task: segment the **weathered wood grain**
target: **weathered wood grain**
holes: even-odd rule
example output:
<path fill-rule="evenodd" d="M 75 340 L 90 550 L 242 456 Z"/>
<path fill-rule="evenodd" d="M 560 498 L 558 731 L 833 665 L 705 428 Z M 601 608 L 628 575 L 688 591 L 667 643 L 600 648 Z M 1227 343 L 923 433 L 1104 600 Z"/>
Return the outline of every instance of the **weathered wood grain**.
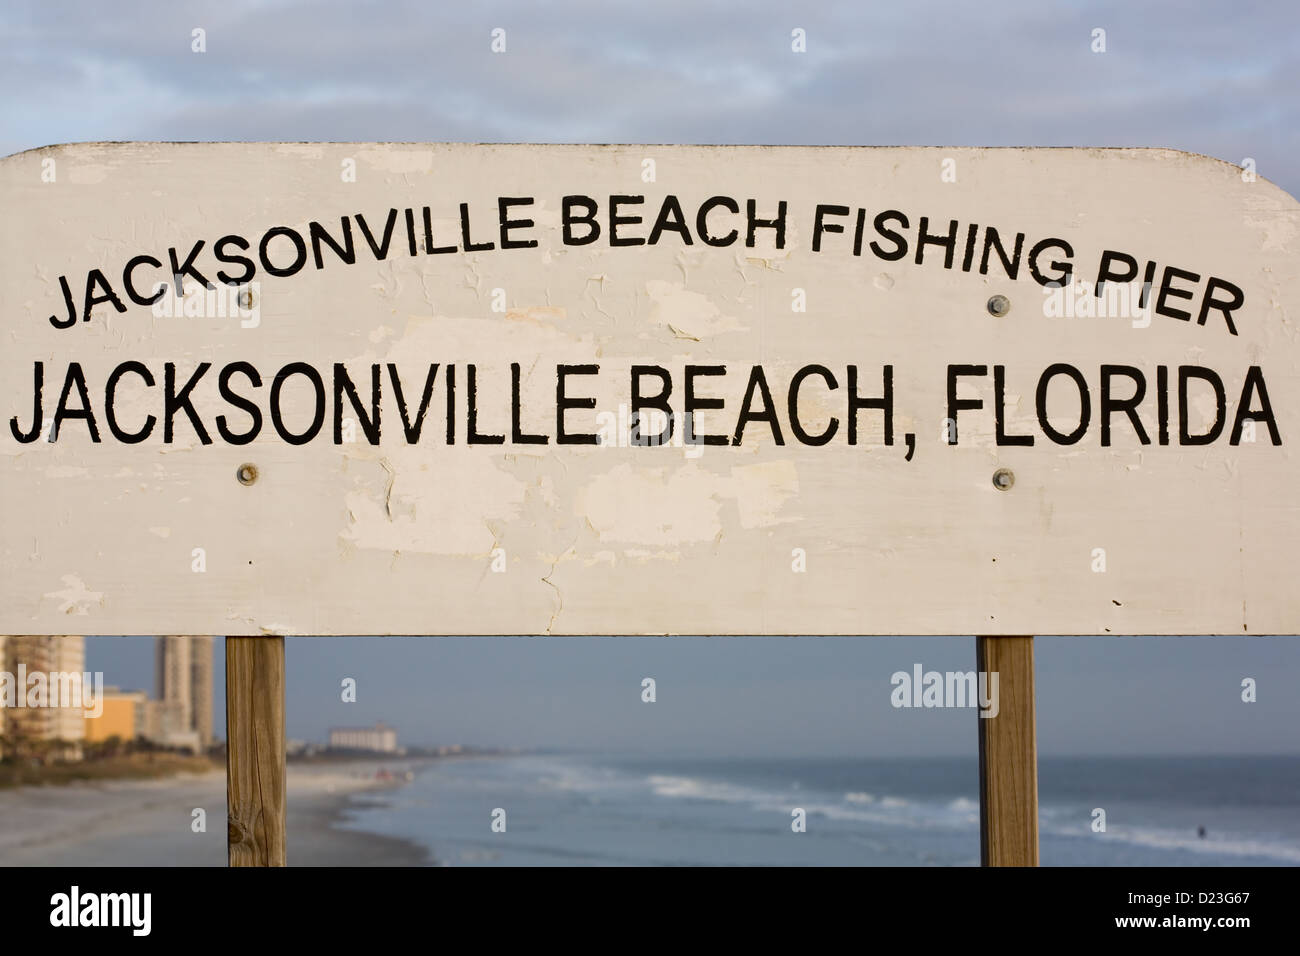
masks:
<path fill-rule="evenodd" d="M 286 865 L 286 770 L 284 672 L 284 638 L 227 636 L 225 640 L 226 660 L 227 773 L 228 805 L 228 860 L 231 867 Z"/>
<path fill-rule="evenodd" d="M 1038 804 L 1034 694 L 1033 637 L 977 636 L 977 672 L 998 675 L 999 707 L 996 717 L 977 717 L 979 738 L 981 860 L 984 866 L 1037 866 L 1039 862 L 1038 831 Z"/>

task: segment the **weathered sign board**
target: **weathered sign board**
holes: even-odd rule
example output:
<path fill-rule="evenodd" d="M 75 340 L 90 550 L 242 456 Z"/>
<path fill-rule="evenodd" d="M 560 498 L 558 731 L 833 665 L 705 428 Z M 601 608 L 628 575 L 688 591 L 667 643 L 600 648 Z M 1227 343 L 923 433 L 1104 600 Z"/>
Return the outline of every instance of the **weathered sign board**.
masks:
<path fill-rule="evenodd" d="M 90 144 L 29 151 L 0 162 L 0 632 L 283 634 L 1057 634 L 1238 634 L 1300 631 L 1300 460 L 1300 204 L 1276 187 L 1224 162 L 1167 150 L 284 144 Z"/>

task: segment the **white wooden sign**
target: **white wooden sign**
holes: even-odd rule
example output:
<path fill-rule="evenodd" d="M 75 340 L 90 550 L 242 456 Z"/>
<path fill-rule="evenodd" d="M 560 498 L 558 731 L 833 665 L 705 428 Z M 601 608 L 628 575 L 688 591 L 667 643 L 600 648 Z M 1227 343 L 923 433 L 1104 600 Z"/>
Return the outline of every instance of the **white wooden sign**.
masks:
<path fill-rule="evenodd" d="M 407 634 L 816 634 L 1293 633 L 1300 629 L 1300 461 L 1300 205 L 1275 186 L 1227 163 L 1167 150 L 292 144 L 92 144 L 28 151 L 0 162 L 0 632 L 20 633 Z"/>

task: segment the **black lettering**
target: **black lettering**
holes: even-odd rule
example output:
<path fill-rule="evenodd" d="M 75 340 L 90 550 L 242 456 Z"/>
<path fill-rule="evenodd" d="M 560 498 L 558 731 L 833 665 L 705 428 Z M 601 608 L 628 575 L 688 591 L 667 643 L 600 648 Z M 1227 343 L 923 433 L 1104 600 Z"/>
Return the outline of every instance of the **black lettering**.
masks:
<path fill-rule="evenodd" d="M 1164 446 L 1169 444 L 1169 411 L 1168 388 L 1168 368 L 1160 364 L 1157 368 L 1157 405 L 1158 439 L 1159 445 Z"/>
<path fill-rule="evenodd" d="M 1090 421 L 1091 409 L 1090 396 L 1086 381 L 1080 371 L 1070 364 L 1057 363 L 1050 366 L 1042 373 L 1037 387 L 1036 400 L 1037 414 L 1040 426 L 1051 440 L 1057 444 L 1068 445 L 1077 443 L 1085 434 Z M 1080 401 L 1080 420 L 1075 430 L 1067 434 L 1059 431 L 1052 426 L 1047 415 L 1046 401 L 1051 378 L 1063 374 L 1071 378 L 1075 383 L 1079 391 Z"/>
<path fill-rule="evenodd" d="M 1261 371 L 1260 366 L 1251 366 L 1247 372 L 1229 444 L 1237 446 L 1240 442 L 1244 420 L 1264 421 L 1268 427 L 1272 444 L 1276 446 L 1282 444 Z M 1252 396 L 1258 391 L 1261 407 L 1258 412 L 1252 409 Z"/>
<path fill-rule="evenodd" d="M 1124 365 L 1104 365 L 1100 368 L 1101 376 L 1100 413 L 1101 421 L 1101 443 L 1103 447 L 1111 445 L 1111 413 L 1116 410 L 1125 412 L 1130 421 L 1141 444 L 1146 445 L 1151 443 L 1137 412 L 1137 408 L 1145 396 L 1146 384 L 1144 376 L 1138 368 Z M 1128 376 L 1134 383 L 1134 393 L 1129 399 L 1117 400 L 1113 398 L 1111 388 L 1111 378 L 1116 375 Z"/>
<path fill-rule="evenodd" d="M 98 269 L 94 269 L 88 274 L 84 306 L 83 321 L 89 321 L 94 306 L 106 302 L 112 303 L 117 312 L 124 313 L 128 309 L 112 289 L 103 273 Z M 102 294 L 95 294 L 95 288 L 98 284 L 103 290 Z"/>
<path fill-rule="evenodd" d="M 1210 369 L 1199 366 L 1179 366 L 1179 391 L 1180 445 L 1199 445 L 1210 444 L 1219 437 L 1225 424 L 1226 412 L 1226 397 L 1223 383 L 1217 374 Z M 1192 435 L 1189 431 L 1188 411 L 1189 407 L 1188 394 L 1188 382 L 1194 378 L 1209 383 L 1215 392 L 1216 400 L 1216 412 L 1215 419 L 1209 431 L 1201 435 Z"/>
<path fill-rule="evenodd" d="M 174 281 L 174 287 L 178 297 L 183 296 L 185 292 L 183 277 L 187 275 L 192 277 L 204 288 L 213 288 L 212 283 L 194 267 L 193 263 L 205 243 L 200 240 L 191 249 L 183 264 L 177 262 L 177 250 L 173 248 L 169 249 L 169 254 L 171 269 Z"/>
<path fill-rule="evenodd" d="M 823 232 L 836 233 L 843 233 L 845 227 L 841 224 L 824 222 L 824 217 L 828 215 L 839 216 L 847 216 L 850 211 L 849 207 L 840 205 L 818 204 L 815 209 L 814 222 L 814 229 L 811 248 L 813 252 L 821 252 L 821 241 Z"/>
<path fill-rule="evenodd" d="M 147 416 L 142 429 L 134 433 L 127 433 L 119 427 L 115 410 L 116 388 L 121 377 L 128 372 L 139 375 L 148 387 L 155 386 L 155 380 L 147 367 L 139 361 L 129 361 L 120 364 L 111 372 L 106 382 L 105 395 L 105 417 L 110 433 L 119 441 L 126 444 L 136 444 L 144 441 L 152 431 L 156 424 L 156 417 L 151 414 Z M 162 263 L 155 263 L 160 267 Z"/>
<path fill-rule="evenodd" d="M 430 402 L 439 364 L 430 364 L 414 424 L 410 422 L 398 371 L 395 364 L 389 362 L 387 366 L 393 387 L 394 394 L 407 443 L 412 445 L 418 443 L 424 419 Z"/>
<path fill-rule="evenodd" d="M 227 254 L 224 248 L 229 244 L 246 251 L 250 248 L 250 242 L 237 235 L 228 235 L 218 240 L 214 246 L 214 258 L 219 262 L 227 264 L 241 264 L 244 268 L 243 275 L 233 276 L 221 270 L 217 273 L 219 281 L 227 285 L 239 285 L 250 281 L 256 273 L 256 267 L 252 260 L 244 256 Z"/>
<path fill-rule="evenodd" d="M 1145 310 L 1148 297 L 1152 284 L 1156 267 L 1155 261 L 1148 261 L 1145 268 L 1142 288 L 1139 295 L 1138 306 L 1138 310 Z"/>
<path fill-rule="evenodd" d="M 417 241 L 415 231 L 414 209 L 408 207 L 404 211 L 407 234 L 408 234 L 408 251 L 410 256 L 415 257 L 418 253 Z"/>
<path fill-rule="evenodd" d="M 371 412 L 367 415 L 355 385 L 343 363 L 334 363 L 333 370 L 334 444 L 342 444 L 342 426 L 343 398 L 345 394 L 358 417 L 358 421 L 370 445 L 379 445 L 381 436 L 381 379 L 380 364 L 371 363 Z"/>
<path fill-rule="evenodd" d="M 372 252 L 376 260 L 382 261 L 387 258 L 398 211 L 395 207 L 389 210 L 386 221 L 381 244 L 377 244 L 363 214 L 358 213 L 354 217 L 356 223 Z"/>
<path fill-rule="evenodd" d="M 805 378 L 814 374 L 820 375 L 826 382 L 829 389 L 834 390 L 839 387 L 835 378 L 827 367 L 819 365 L 809 365 L 800 368 L 791 379 L 788 394 L 788 411 L 791 429 L 797 440 L 806 445 L 819 446 L 827 444 L 836 433 L 839 426 L 839 419 L 832 416 L 826 429 L 819 435 L 810 435 L 802 426 L 798 410 L 798 397 L 800 388 Z"/>
<path fill-rule="evenodd" d="M 349 217 L 343 216 L 340 221 L 343 238 L 342 246 L 327 232 L 321 223 L 315 221 L 309 222 L 309 232 L 316 269 L 323 269 L 323 259 L 322 244 L 328 245 L 342 262 L 348 265 L 355 265 L 356 257 L 353 234 Z"/>
<path fill-rule="evenodd" d="M 190 394 L 200 379 L 212 365 L 208 362 L 201 362 L 179 393 L 176 389 L 176 365 L 170 362 L 165 364 L 164 443 L 172 443 L 174 435 L 174 418 L 177 412 L 183 410 L 191 422 L 203 445 L 211 444 L 212 440 L 199 417 L 191 402 Z"/>
<path fill-rule="evenodd" d="M 446 398 L 446 444 L 455 445 L 455 395 L 456 385 L 455 364 L 447 365 L 446 374 L 447 389 Z"/>
<path fill-rule="evenodd" d="M 1222 313 L 1230 333 L 1234 335 L 1238 334 L 1231 313 L 1242 306 L 1244 302 L 1244 291 L 1232 283 L 1210 275 L 1208 279 L 1203 301 L 1197 320 L 1198 325 L 1205 325 L 1209 311 L 1214 308 Z M 1220 290 L 1228 292 L 1230 297 L 1225 300 L 1215 298 L 1215 292 Z"/>
<path fill-rule="evenodd" d="M 270 394 L 271 416 L 274 428 L 282 439 L 293 445 L 302 445 L 311 441 L 319 432 L 324 425 L 326 397 L 324 384 L 320 374 L 313 366 L 304 362 L 295 362 L 287 365 L 280 369 L 273 380 Z M 288 379 L 296 374 L 305 376 L 312 385 L 315 395 L 315 407 L 312 421 L 305 432 L 296 435 L 290 432 L 283 421 L 281 403 L 281 392 Z"/>
<path fill-rule="evenodd" d="M 1038 242 L 1030 250 L 1028 264 L 1031 277 L 1041 286 L 1053 285 L 1059 288 L 1069 286 L 1072 279 L 1072 264 L 1073 250 L 1071 245 L 1063 239 L 1049 238 Z M 1055 276 L 1046 276 L 1039 268 L 1039 256 L 1048 249 L 1059 249 L 1065 257 L 1065 261 L 1052 261 L 1049 266 L 1057 272 Z"/>
<path fill-rule="evenodd" d="M 976 238 L 978 230 L 978 224 L 972 222 L 968 227 L 964 253 L 961 268 L 962 272 L 969 272 L 973 262 L 973 257 L 976 246 Z"/>
<path fill-rule="evenodd" d="M 857 445 L 857 411 L 863 408 L 883 410 L 884 416 L 884 424 L 883 431 L 884 445 L 889 446 L 893 444 L 892 412 L 893 389 L 892 374 L 892 365 L 884 365 L 883 370 L 883 398 L 862 398 L 857 393 L 857 365 L 849 365 L 847 369 L 848 409 L 848 420 L 847 433 L 849 445 Z"/>
<path fill-rule="evenodd" d="M 133 276 L 135 269 L 142 265 L 149 265 L 155 268 L 162 268 L 162 262 L 148 255 L 138 255 L 129 260 L 123 271 L 123 284 L 128 296 L 134 304 L 145 306 L 150 306 L 162 298 L 166 291 L 167 287 L 165 283 L 160 283 L 158 288 L 152 295 L 147 297 L 137 291 Z"/>
<path fill-rule="evenodd" d="M 878 258 L 888 261 L 896 261 L 902 259 L 907 254 L 908 246 L 906 239 L 903 235 L 893 230 L 885 228 L 885 224 L 891 220 L 898 221 L 902 229 L 906 229 L 910 226 L 907 216 L 898 210 L 888 210 L 878 214 L 873 221 L 873 226 L 876 232 L 884 238 L 892 239 L 896 247 L 893 251 L 886 252 L 874 239 L 868 246 Z"/>
<path fill-rule="evenodd" d="M 694 389 L 694 378 L 699 377 L 725 375 L 726 367 L 722 365 L 703 366 L 685 365 L 684 402 L 685 426 L 683 441 L 687 444 L 725 445 L 729 442 L 726 436 L 713 434 L 697 435 L 695 430 L 696 422 L 695 410 L 700 409 L 720 409 L 724 407 L 724 400 L 713 398 L 697 398 Z"/>
<path fill-rule="evenodd" d="M 564 245 L 582 246 L 595 242 L 601 234 L 601 229 L 596 217 L 598 210 L 598 204 L 593 198 L 582 195 L 570 195 L 562 198 L 562 228 Z M 575 237 L 572 227 L 577 222 L 589 227 L 585 236 Z M 581 207 L 585 209 L 585 215 L 579 216 L 572 215 L 574 207 Z"/>
<path fill-rule="evenodd" d="M 1005 430 L 1005 366 L 997 365 L 994 368 L 995 412 L 995 444 L 999 446 L 1032 446 L 1035 438 L 1031 435 L 1006 435 Z"/>
<path fill-rule="evenodd" d="M 752 369 L 743 399 L 731 445 L 741 445 L 746 424 L 751 421 L 765 422 L 769 424 L 775 444 L 779 446 L 785 444 L 780 428 L 776 411 L 765 375 L 760 365 L 754 365 Z M 754 412 L 751 407 L 756 389 L 761 393 L 762 408 Z"/>
<path fill-rule="evenodd" d="M 1193 296 L 1193 291 L 1174 288 L 1171 284 L 1172 279 L 1184 279 L 1194 283 L 1199 282 L 1200 276 L 1168 265 L 1165 270 L 1155 305 L 1155 313 L 1186 321 L 1191 319 L 1191 314 L 1176 308 L 1166 307 L 1165 302 L 1167 297 L 1171 296 L 1191 300 Z"/>
<path fill-rule="evenodd" d="M 62 436 L 62 421 L 69 418 L 84 419 L 87 423 L 88 429 L 92 442 L 97 443 L 101 440 L 91 406 L 83 371 L 79 362 L 72 362 L 69 366 L 63 389 L 60 396 L 54 418 L 54 436 Z M 77 391 L 81 408 L 67 408 L 67 401 L 74 386 Z"/>
<path fill-rule="evenodd" d="M 256 368 L 248 362 L 241 361 L 228 364 L 222 368 L 218 380 L 219 393 L 226 402 L 244 411 L 250 416 L 251 424 L 249 430 L 241 434 L 229 430 L 227 417 L 223 414 L 217 416 L 215 420 L 217 430 L 223 440 L 232 445 L 244 445 L 252 442 L 259 434 L 263 421 L 262 412 L 254 402 L 234 392 L 230 387 L 230 380 L 236 374 L 244 374 L 254 388 L 261 388 L 262 380 Z"/>
<path fill-rule="evenodd" d="M 701 204 L 697 214 L 696 231 L 705 244 L 715 247 L 724 247 L 732 244 L 738 239 L 738 230 L 734 228 L 724 236 L 714 237 L 710 232 L 707 225 L 707 216 L 714 208 L 721 206 L 733 214 L 739 214 L 739 205 L 732 199 L 725 196 L 713 196 Z"/>
<path fill-rule="evenodd" d="M 672 231 L 680 235 L 685 245 L 693 245 L 693 240 L 684 219 L 684 215 L 678 197 L 674 195 L 668 195 L 665 199 L 648 238 L 647 244 L 652 246 L 657 244 L 663 232 Z"/>
<path fill-rule="evenodd" d="M 618 229 L 620 225 L 630 225 L 642 223 L 642 219 L 638 216 L 618 216 L 619 206 L 623 204 L 633 205 L 644 203 L 644 196 L 618 195 L 611 195 L 609 202 L 609 246 L 614 247 L 619 247 L 643 245 L 646 241 L 644 237 L 618 237 Z"/>
<path fill-rule="evenodd" d="M 941 246 L 945 249 L 944 268 L 951 269 L 955 252 L 957 237 L 958 223 L 955 219 L 950 221 L 950 227 L 947 235 L 929 233 L 927 229 L 929 218 L 923 216 L 920 220 L 918 234 L 918 239 L 915 257 L 915 264 L 922 264 L 925 247 L 929 244 Z"/>
<path fill-rule="evenodd" d="M 43 389 L 44 371 L 43 362 L 37 361 L 34 365 L 34 399 L 33 422 L 30 432 L 24 433 L 20 431 L 17 416 L 12 417 L 10 423 L 11 433 L 19 443 L 26 444 L 34 442 L 41 433 L 43 422 Z"/>
<path fill-rule="evenodd" d="M 1005 273 L 1009 279 L 1013 280 L 1017 278 L 1025 236 L 1024 233 L 1017 233 L 1012 257 L 1008 259 L 996 227 L 986 227 L 979 271 L 981 275 L 987 274 L 990 250 L 996 251 Z"/>
<path fill-rule="evenodd" d="M 490 434 L 479 434 L 477 430 L 477 372 L 475 364 L 468 364 L 467 369 L 467 418 L 466 441 L 467 445 L 486 444 L 504 444 L 504 435 Z"/>
<path fill-rule="evenodd" d="M 660 446 L 671 440 L 675 425 L 674 413 L 669 404 L 669 400 L 672 390 L 671 376 L 667 370 L 658 365 L 632 365 L 631 370 L 631 402 L 630 406 L 631 428 L 630 444 L 636 446 Z M 656 435 L 643 435 L 641 408 L 654 408 L 664 411 L 666 418 L 666 426 Z M 640 378 L 644 375 L 654 375 L 659 378 L 662 386 L 658 394 L 652 397 L 643 395 L 640 390 Z"/>
<path fill-rule="evenodd" d="M 509 230 L 532 228 L 535 224 L 533 219 L 509 219 L 509 211 L 511 206 L 530 205 L 534 203 L 534 198 L 518 198 L 498 197 L 498 203 L 500 230 L 500 249 L 533 248 L 538 247 L 538 241 L 534 239 L 521 240 L 509 238 Z"/>
<path fill-rule="evenodd" d="M 283 226 L 270 228 L 264 235 L 259 245 L 259 256 L 262 267 L 268 274 L 278 277 L 288 277 L 294 275 L 304 267 L 307 261 L 307 252 L 304 240 L 295 230 Z M 289 238 L 294 248 L 294 259 L 290 265 L 282 268 L 274 266 L 269 259 L 269 244 L 275 236 L 284 236 Z"/>
<path fill-rule="evenodd" d="M 565 431 L 564 420 L 565 412 L 569 409 L 593 409 L 597 406 L 595 398 L 570 398 L 566 396 L 565 380 L 568 375 L 593 375 L 599 373 L 599 364 L 583 364 L 579 365 L 557 365 L 556 401 L 556 444 L 571 444 L 594 445 L 599 444 L 599 435 L 584 433 L 570 434 Z"/>
<path fill-rule="evenodd" d="M 756 200 L 750 198 L 747 202 L 747 230 L 746 247 L 751 248 L 755 246 L 755 234 L 757 228 L 772 228 L 776 234 L 775 249 L 782 250 L 785 246 L 785 232 L 787 208 L 787 202 L 783 200 L 778 202 L 778 210 L 776 218 L 768 220 L 756 218 Z"/>
<path fill-rule="evenodd" d="M 469 207 L 467 203 L 461 203 L 459 207 L 460 212 L 461 232 L 464 252 L 485 251 L 495 248 L 495 244 L 491 242 L 477 243 L 472 242 L 470 235 Z"/>
<path fill-rule="evenodd" d="M 953 445 L 958 444 L 958 414 L 960 410 L 972 410 L 982 408 L 983 404 L 982 399 L 957 399 L 957 381 L 959 377 L 987 376 L 987 365 L 949 365 L 947 371 L 947 412 L 948 444 Z"/>
<path fill-rule="evenodd" d="M 549 439 L 546 435 L 527 434 L 522 431 L 521 422 L 521 367 L 519 363 L 511 363 L 512 381 L 512 442 L 516 444 L 547 444 Z"/>
<path fill-rule="evenodd" d="M 422 207 L 424 239 L 425 254 L 448 254 L 457 252 L 459 248 L 455 245 L 436 247 L 433 244 L 433 236 L 431 210 L 428 206 Z"/>
<path fill-rule="evenodd" d="M 1131 282 L 1138 276 L 1138 264 L 1134 258 L 1124 253 L 1111 250 L 1103 250 L 1098 270 L 1098 276 L 1094 292 L 1097 298 L 1101 298 L 1107 281 L 1115 281 L 1123 284 Z M 1126 267 L 1122 272 L 1112 270 L 1112 263 L 1123 263 Z"/>
<path fill-rule="evenodd" d="M 67 320 L 60 319 L 57 314 L 50 316 L 49 320 L 52 326 L 59 329 L 69 328 L 76 324 L 78 316 L 76 307 L 66 275 L 60 275 L 59 281 L 68 314 Z"/>

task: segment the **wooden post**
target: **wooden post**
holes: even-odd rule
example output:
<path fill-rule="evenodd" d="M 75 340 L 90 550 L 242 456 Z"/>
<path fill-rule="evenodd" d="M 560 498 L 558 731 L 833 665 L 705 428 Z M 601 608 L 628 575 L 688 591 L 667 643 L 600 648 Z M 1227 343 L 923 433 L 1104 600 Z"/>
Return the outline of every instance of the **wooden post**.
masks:
<path fill-rule="evenodd" d="M 979 750 L 981 861 L 983 866 L 1037 866 L 1039 862 L 1038 835 L 1038 812 L 1034 691 L 1033 636 L 977 637 L 977 672 L 988 675 L 992 694 L 992 674 L 998 674 L 998 708 L 996 717 L 979 717 Z"/>
<path fill-rule="evenodd" d="M 228 830 L 228 862 L 231 867 L 286 865 L 286 786 L 284 640 L 280 637 L 226 637 L 226 675 Z"/>

